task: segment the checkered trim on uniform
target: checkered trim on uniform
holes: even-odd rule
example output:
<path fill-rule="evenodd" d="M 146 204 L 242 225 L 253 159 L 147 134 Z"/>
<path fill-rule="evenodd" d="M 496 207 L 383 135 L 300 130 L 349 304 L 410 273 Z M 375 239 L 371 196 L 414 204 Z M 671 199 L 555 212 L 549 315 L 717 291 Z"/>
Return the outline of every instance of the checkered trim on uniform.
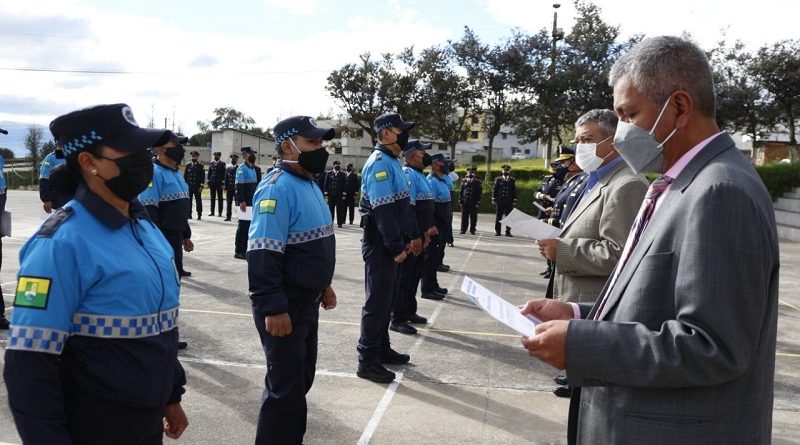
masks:
<path fill-rule="evenodd" d="M 268 250 L 283 253 L 287 244 L 280 240 L 265 238 L 254 238 L 256 239 L 249 240 L 248 243 L 247 251 L 258 250 Z"/>
<path fill-rule="evenodd" d="M 255 179 L 245 179 L 239 180 L 235 183 L 240 184 L 256 183 L 257 181 L 257 179 L 253 178 Z"/>
<path fill-rule="evenodd" d="M 277 144 L 280 144 L 285 140 L 299 133 L 299 132 L 300 131 L 295 128 L 290 128 L 292 129 L 289 129 L 285 132 L 281 134 L 276 136 L 275 139 Z"/>
<path fill-rule="evenodd" d="M 390 121 L 388 121 L 376 128 L 376 132 L 379 132 L 384 129 L 387 128 L 394 126 L 394 123 Z"/>
<path fill-rule="evenodd" d="M 9 332 L 7 349 L 22 350 L 55 354 L 61 354 L 67 338 L 67 333 L 59 330 L 26 326 L 12 325 Z"/>
<path fill-rule="evenodd" d="M 182 192 L 167 193 L 163 195 L 160 197 L 160 201 L 172 201 L 182 199 L 189 199 L 190 195 L 188 191 L 184 192 L 185 191 L 180 191 Z"/>
<path fill-rule="evenodd" d="M 440 203 L 447 203 L 451 202 L 451 199 L 449 197 L 445 199 L 441 198 L 437 198 L 436 197 L 435 202 Z"/>
<path fill-rule="evenodd" d="M 178 307 L 160 313 L 129 317 L 119 316 L 108 316 L 92 314 L 74 314 L 71 329 L 71 335 L 79 335 L 108 338 L 137 338 L 154 336 L 174 328 L 178 317 Z"/>
<path fill-rule="evenodd" d="M 385 204 L 389 204 L 402 199 L 406 198 L 410 196 L 408 189 L 388 196 L 379 198 L 374 201 L 370 201 L 372 209 L 374 209 L 380 206 Z"/>
<path fill-rule="evenodd" d="M 332 236 L 334 232 L 333 226 L 331 223 L 330 225 L 320 226 L 307 231 L 289 233 L 288 240 L 288 244 L 299 244 L 330 236 Z"/>
<path fill-rule="evenodd" d="M 433 193 L 421 193 L 416 196 L 416 199 L 417 201 L 422 200 L 433 200 L 435 196 Z"/>
<path fill-rule="evenodd" d="M 101 136 L 97 135 L 95 131 L 92 130 L 88 135 L 83 135 L 71 141 L 62 142 L 61 144 L 62 150 L 65 156 L 78 151 L 82 149 L 90 146 L 103 139 Z"/>
<path fill-rule="evenodd" d="M 150 205 L 151 206 L 156 206 L 156 208 L 159 204 L 159 200 L 155 198 L 146 198 L 142 199 L 140 198 L 139 200 L 142 205 L 146 206 Z"/>

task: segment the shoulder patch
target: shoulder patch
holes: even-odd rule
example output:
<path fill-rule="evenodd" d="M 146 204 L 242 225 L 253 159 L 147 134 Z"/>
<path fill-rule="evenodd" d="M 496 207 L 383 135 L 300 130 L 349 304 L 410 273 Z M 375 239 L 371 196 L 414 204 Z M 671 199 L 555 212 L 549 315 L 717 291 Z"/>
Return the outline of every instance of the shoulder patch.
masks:
<path fill-rule="evenodd" d="M 380 182 L 388 179 L 388 173 L 386 170 L 382 170 L 374 174 L 376 180 Z"/>
<path fill-rule="evenodd" d="M 14 307 L 23 307 L 35 309 L 47 309 L 51 280 L 51 278 L 27 276 L 20 276 L 18 282 L 14 302 Z"/>
<path fill-rule="evenodd" d="M 274 214 L 277 206 L 277 200 L 273 199 L 263 199 L 259 201 L 258 210 L 259 214 L 267 213 Z"/>
<path fill-rule="evenodd" d="M 75 211 L 70 207 L 63 207 L 56 210 L 42 225 L 36 235 L 38 236 L 49 237 L 53 235 L 57 230 Z"/>

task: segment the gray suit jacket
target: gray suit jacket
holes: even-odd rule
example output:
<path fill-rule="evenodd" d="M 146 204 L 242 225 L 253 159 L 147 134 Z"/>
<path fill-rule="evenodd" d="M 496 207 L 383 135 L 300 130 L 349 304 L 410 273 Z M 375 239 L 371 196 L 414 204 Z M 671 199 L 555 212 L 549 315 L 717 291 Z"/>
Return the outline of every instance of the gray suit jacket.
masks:
<path fill-rule="evenodd" d="M 612 289 L 597 321 L 593 321 L 597 306 L 581 305 L 582 314 L 588 319 L 570 321 L 566 341 L 566 367 L 569 384 L 583 388 L 571 402 L 570 433 L 581 444 L 762 444 L 770 442 L 772 417 L 777 318 L 779 253 L 772 201 L 762 182 L 727 133 L 713 139 L 675 179 Z"/>
<path fill-rule="evenodd" d="M 554 287 L 554 297 L 570 302 L 594 302 L 599 294 L 617 263 L 624 247 L 628 234 L 648 188 L 648 183 L 643 176 L 634 174 L 625 162 L 621 162 L 601 178 L 589 194 L 583 197 L 571 214 L 563 227 L 556 253 L 556 271 Z"/>

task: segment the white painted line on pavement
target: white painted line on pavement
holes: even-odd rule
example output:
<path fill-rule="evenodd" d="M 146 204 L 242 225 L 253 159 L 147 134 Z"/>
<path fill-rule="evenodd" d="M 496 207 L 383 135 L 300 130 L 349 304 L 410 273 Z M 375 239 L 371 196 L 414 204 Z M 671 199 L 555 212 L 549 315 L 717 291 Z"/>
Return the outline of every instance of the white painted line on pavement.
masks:
<path fill-rule="evenodd" d="M 214 366 L 237 367 L 244 368 L 265 370 L 267 369 L 266 365 L 260 364 L 255 364 L 241 363 L 226 361 L 192 357 L 179 357 L 179 360 L 183 362 L 212 365 Z M 341 377 L 348 378 L 358 378 L 354 373 L 337 372 L 317 369 L 314 375 L 321 376 Z"/>
<path fill-rule="evenodd" d="M 378 404 L 371 418 L 361 436 L 357 442 L 357 445 L 368 445 L 374 433 L 381 421 L 404 377 L 404 371 L 400 371 L 396 376 L 395 380 L 388 386 L 382 398 Z M 467 264 L 477 247 L 477 246 L 483 235 L 479 235 L 463 262 L 462 267 Z M 440 301 L 429 319 L 428 323 L 433 325 L 443 307 L 443 302 Z M 427 335 L 423 334 L 416 341 L 408 354 L 414 355 L 425 339 Z M 449 289 L 455 289 L 454 284 L 464 275 L 455 275 L 451 281 Z"/>

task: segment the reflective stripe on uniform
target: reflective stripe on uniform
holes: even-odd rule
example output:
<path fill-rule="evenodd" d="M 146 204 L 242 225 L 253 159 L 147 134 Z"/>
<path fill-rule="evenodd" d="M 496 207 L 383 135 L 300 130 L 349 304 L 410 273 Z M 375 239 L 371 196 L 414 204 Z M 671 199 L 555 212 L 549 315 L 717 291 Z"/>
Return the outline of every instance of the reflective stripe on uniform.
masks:
<path fill-rule="evenodd" d="M 157 313 L 135 316 L 115 316 L 74 313 L 71 329 L 71 335 L 78 335 L 107 338 L 139 338 L 153 336 L 175 328 L 178 315 L 178 307 Z"/>

